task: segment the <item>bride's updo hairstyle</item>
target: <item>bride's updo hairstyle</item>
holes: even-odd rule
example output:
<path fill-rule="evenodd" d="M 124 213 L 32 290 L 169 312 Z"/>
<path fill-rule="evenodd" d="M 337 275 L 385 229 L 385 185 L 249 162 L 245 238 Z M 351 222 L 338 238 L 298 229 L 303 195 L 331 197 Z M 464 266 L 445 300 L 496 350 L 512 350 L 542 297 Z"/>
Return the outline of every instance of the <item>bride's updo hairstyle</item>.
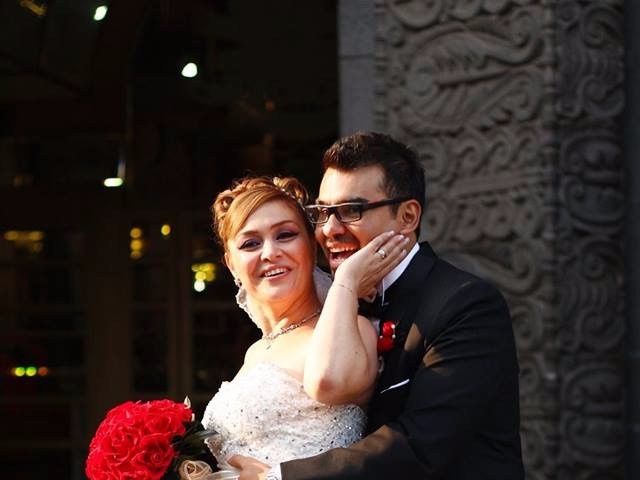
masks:
<path fill-rule="evenodd" d="M 301 182 L 292 177 L 273 177 L 261 176 L 259 177 L 245 177 L 234 182 L 230 189 L 225 190 L 218 195 L 211 208 L 214 224 L 214 229 L 221 245 L 226 251 L 226 242 L 236 235 L 251 214 L 263 205 L 272 201 L 281 201 L 287 204 L 299 215 L 302 222 L 306 227 L 311 239 L 313 239 L 313 228 L 307 218 L 303 208 L 308 201 L 308 194 Z"/>

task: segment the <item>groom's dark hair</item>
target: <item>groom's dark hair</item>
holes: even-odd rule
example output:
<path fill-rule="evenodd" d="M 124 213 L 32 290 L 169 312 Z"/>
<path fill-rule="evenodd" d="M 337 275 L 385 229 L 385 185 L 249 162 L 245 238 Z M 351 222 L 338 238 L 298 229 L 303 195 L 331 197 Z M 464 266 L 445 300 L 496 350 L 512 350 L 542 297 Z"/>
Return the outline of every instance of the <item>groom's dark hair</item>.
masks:
<path fill-rule="evenodd" d="M 329 168 L 349 172 L 363 167 L 378 166 L 384 171 L 384 182 L 382 188 L 389 198 L 408 197 L 415 199 L 420 203 L 423 213 L 425 209 L 426 195 L 425 174 L 415 151 L 385 134 L 373 132 L 357 132 L 351 135 L 341 138 L 325 151 L 322 162 L 323 173 Z M 399 205 L 392 205 L 395 214 Z M 417 228 L 416 235 L 420 234 Z"/>

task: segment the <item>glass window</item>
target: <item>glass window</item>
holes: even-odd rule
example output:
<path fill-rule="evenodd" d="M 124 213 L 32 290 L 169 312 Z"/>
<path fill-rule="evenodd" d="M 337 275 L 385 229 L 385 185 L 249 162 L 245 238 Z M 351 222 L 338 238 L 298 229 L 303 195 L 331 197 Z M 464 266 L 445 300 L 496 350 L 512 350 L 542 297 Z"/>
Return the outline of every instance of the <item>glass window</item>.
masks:
<path fill-rule="evenodd" d="M 164 392 L 168 390 L 167 377 L 167 320 L 165 311 L 160 308 L 147 311 L 135 311 L 133 322 L 133 336 L 134 360 L 133 367 L 134 389 L 139 392 Z"/>

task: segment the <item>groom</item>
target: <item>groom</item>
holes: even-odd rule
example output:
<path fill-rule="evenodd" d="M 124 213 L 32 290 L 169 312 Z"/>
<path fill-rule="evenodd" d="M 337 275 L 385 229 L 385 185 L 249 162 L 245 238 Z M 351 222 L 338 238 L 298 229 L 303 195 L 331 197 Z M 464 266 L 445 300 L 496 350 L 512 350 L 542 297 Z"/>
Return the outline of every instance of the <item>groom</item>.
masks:
<path fill-rule="evenodd" d="M 410 237 L 407 257 L 384 278 L 379 288 L 382 310 L 377 313 L 383 326 L 395 325 L 393 348 L 383 353 L 384 369 L 379 378 L 369 410 L 369 435 L 349 448 L 334 449 L 314 457 L 287 462 L 270 468 L 248 457 L 239 457 L 236 465 L 242 468 L 241 478 L 297 480 L 341 479 L 367 479 L 520 480 L 524 478 L 519 431 L 518 367 L 510 316 L 503 298 L 494 287 L 438 258 L 427 242 L 418 245 L 419 226 L 425 200 L 424 173 L 413 151 L 385 134 L 357 133 L 339 140 L 326 151 L 323 160 L 324 173 L 316 206 L 307 207 L 316 225 L 316 237 L 333 271 L 345 259 L 383 231 L 394 230 Z"/>

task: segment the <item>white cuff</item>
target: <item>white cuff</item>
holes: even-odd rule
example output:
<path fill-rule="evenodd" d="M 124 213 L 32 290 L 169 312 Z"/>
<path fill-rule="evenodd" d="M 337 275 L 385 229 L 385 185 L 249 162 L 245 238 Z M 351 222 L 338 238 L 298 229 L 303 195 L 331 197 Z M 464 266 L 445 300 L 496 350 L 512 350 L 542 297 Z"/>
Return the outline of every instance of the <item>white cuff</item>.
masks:
<path fill-rule="evenodd" d="M 266 479 L 264 480 L 282 480 L 282 476 L 280 464 L 278 464 L 274 466 L 267 472 Z"/>

